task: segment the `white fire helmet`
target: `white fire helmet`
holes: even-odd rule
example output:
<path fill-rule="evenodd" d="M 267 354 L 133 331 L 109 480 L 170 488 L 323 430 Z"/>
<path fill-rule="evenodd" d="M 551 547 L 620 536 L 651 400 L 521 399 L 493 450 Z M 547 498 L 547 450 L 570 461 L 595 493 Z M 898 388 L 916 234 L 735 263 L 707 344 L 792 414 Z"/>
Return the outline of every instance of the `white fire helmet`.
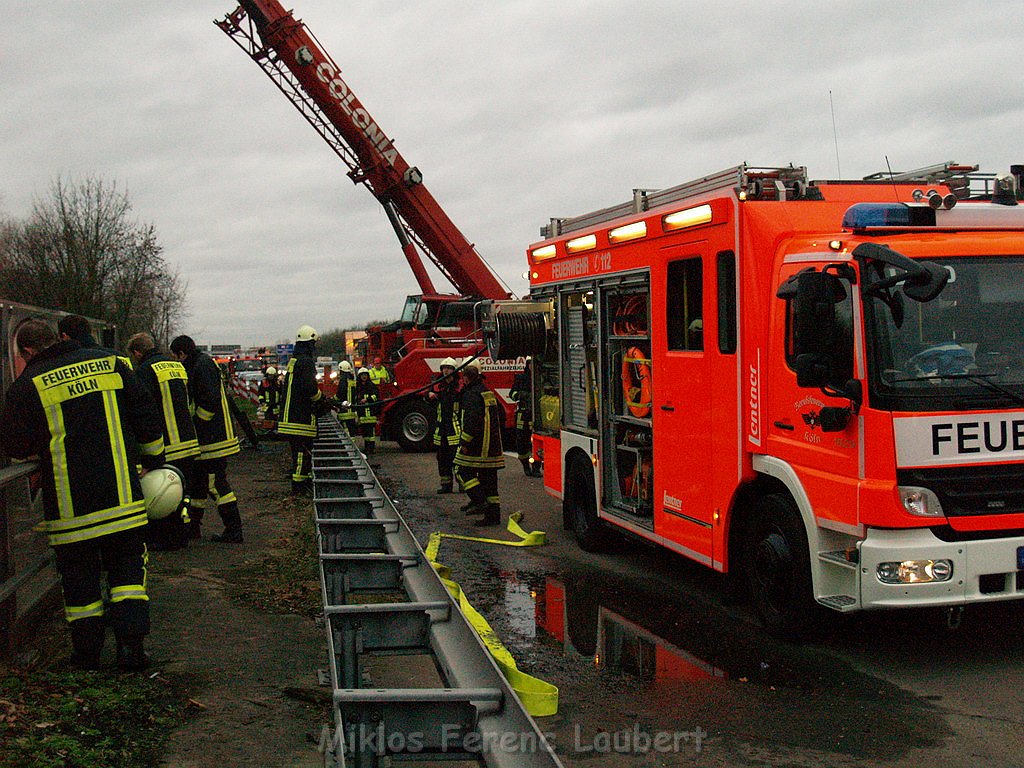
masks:
<path fill-rule="evenodd" d="M 149 471 L 140 480 L 145 499 L 148 519 L 155 520 L 166 518 L 177 510 L 181 503 L 184 496 L 184 479 L 180 469 L 170 465 L 165 465 L 159 468 Z"/>
<path fill-rule="evenodd" d="M 317 341 L 319 337 L 317 331 L 312 327 L 308 325 L 301 325 L 296 332 L 296 342 L 313 341 Z"/>
<path fill-rule="evenodd" d="M 467 371 L 471 369 L 476 371 L 478 373 L 482 372 L 482 368 L 481 364 L 479 360 L 475 358 L 464 363 L 463 370 Z"/>
<path fill-rule="evenodd" d="M 455 359 L 451 357 L 446 357 L 440 364 L 440 368 L 449 367 L 453 368 L 453 369 L 458 367 L 458 363 Z"/>
<path fill-rule="evenodd" d="M 353 369 L 351 363 L 346 360 L 342 360 L 339 365 L 339 369 L 344 372 L 351 373 Z"/>
<path fill-rule="evenodd" d="M 270 376 L 274 376 L 278 374 L 277 368 L 273 366 L 268 366 L 265 371 L 265 375 Z"/>

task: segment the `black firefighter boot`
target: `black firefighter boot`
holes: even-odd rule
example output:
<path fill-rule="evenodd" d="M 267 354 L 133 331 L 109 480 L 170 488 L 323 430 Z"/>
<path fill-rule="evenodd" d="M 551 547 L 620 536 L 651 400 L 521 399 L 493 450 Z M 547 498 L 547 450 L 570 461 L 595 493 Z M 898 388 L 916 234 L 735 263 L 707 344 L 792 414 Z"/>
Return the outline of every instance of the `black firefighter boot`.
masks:
<path fill-rule="evenodd" d="M 104 617 L 91 616 L 81 619 L 77 619 L 69 624 L 73 651 L 70 662 L 76 668 L 82 670 L 100 670 L 100 659 L 105 638 L 106 624 Z"/>
<path fill-rule="evenodd" d="M 532 465 L 529 459 L 524 458 L 520 459 L 523 469 L 524 475 L 528 477 L 532 477 L 533 475 Z"/>
<path fill-rule="evenodd" d="M 120 669 L 127 671 L 141 671 L 149 665 L 149 655 L 145 652 L 143 643 L 144 637 L 141 635 L 131 635 L 117 639 L 117 664 Z"/>
<path fill-rule="evenodd" d="M 239 510 L 238 512 L 237 503 L 233 502 L 219 509 L 220 515 L 225 526 L 224 531 L 211 537 L 211 541 L 219 543 L 232 543 L 239 544 L 243 543 L 242 525 Z"/>
<path fill-rule="evenodd" d="M 481 511 L 485 514 L 481 519 L 474 521 L 473 525 L 477 527 L 490 527 L 500 525 L 500 505 L 493 503 L 487 503 Z"/>
<path fill-rule="evenodd" d="M 442 478 L 440 482 L 440 487 L 436 490 L 436 494 L 451 494 L 453 491 L 453 480 L 450 478 Z"/>

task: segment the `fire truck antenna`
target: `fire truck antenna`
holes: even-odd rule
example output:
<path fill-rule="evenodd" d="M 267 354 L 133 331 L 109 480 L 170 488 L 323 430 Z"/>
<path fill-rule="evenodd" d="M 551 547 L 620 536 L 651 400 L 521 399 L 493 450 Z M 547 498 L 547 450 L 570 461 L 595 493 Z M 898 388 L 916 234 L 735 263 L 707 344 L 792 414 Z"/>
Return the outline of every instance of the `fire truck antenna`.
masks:
<path fill-rule="evenodd" d="M 889 174 L 891 183 L 893 184 L 894 193 L 894 197 L 897 201 L 899 200 L 898 191 L 896 187 L 894 176 L 890 165 L 888 156 L 884 154 L 884 156 Z"/>
<path fill-rule="evenodd" d="M 829 89 L 829 93 L 830 109 L 832 121 L 833 133 L 837 165 L 837 178 L 842 178 L 839 154 L 839 149 L 836 126 L 835 113 L 831 89 Z"/>

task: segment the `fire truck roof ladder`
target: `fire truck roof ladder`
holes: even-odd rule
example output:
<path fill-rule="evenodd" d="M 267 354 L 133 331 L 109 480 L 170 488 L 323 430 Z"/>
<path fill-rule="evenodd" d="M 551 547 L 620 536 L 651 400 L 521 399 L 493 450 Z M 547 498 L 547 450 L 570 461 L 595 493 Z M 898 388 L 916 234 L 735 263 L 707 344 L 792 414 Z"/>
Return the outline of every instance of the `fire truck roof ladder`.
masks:
<path fill-rule="evenodd" d="M 634 189 L 632 201 L 570 218 L 552 218 L 549 224 L 541 228 L 540 233 L 542 237 L 548 238 L 588 228 L 604 222 L 653 209 L 670 203 L 708 193 L 731 188 L 741 195 L 764 200 L 796 199 L 803 196 L 808 186 L 806 168 L 790 166 L 784 167 L 764 167 L 742 164 L 666 189 Z"/>

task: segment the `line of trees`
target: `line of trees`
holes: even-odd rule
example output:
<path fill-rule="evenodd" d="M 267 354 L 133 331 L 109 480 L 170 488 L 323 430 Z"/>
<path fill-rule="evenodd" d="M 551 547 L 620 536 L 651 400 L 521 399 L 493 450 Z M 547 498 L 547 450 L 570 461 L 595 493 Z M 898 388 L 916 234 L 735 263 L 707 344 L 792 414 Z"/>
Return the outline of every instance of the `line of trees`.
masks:
<path fill-rule="evenodd" d="M 102 319 L 117 324 L 122 341 L 138 331 L 152 332 L 159 342 L 166 343 L 187 318 L 186 283 L 178 270 L 167 265 L 153 225 L 138 222 L 131 217 L 132 205 L 126 193 L 101 179 L 89 178 L 77 183 L 59 177 L 52 183 L 48 195 L 35 201 L 31 213 L 23 220 L 7 218 L 0 223 L 0 298 Z"/>

